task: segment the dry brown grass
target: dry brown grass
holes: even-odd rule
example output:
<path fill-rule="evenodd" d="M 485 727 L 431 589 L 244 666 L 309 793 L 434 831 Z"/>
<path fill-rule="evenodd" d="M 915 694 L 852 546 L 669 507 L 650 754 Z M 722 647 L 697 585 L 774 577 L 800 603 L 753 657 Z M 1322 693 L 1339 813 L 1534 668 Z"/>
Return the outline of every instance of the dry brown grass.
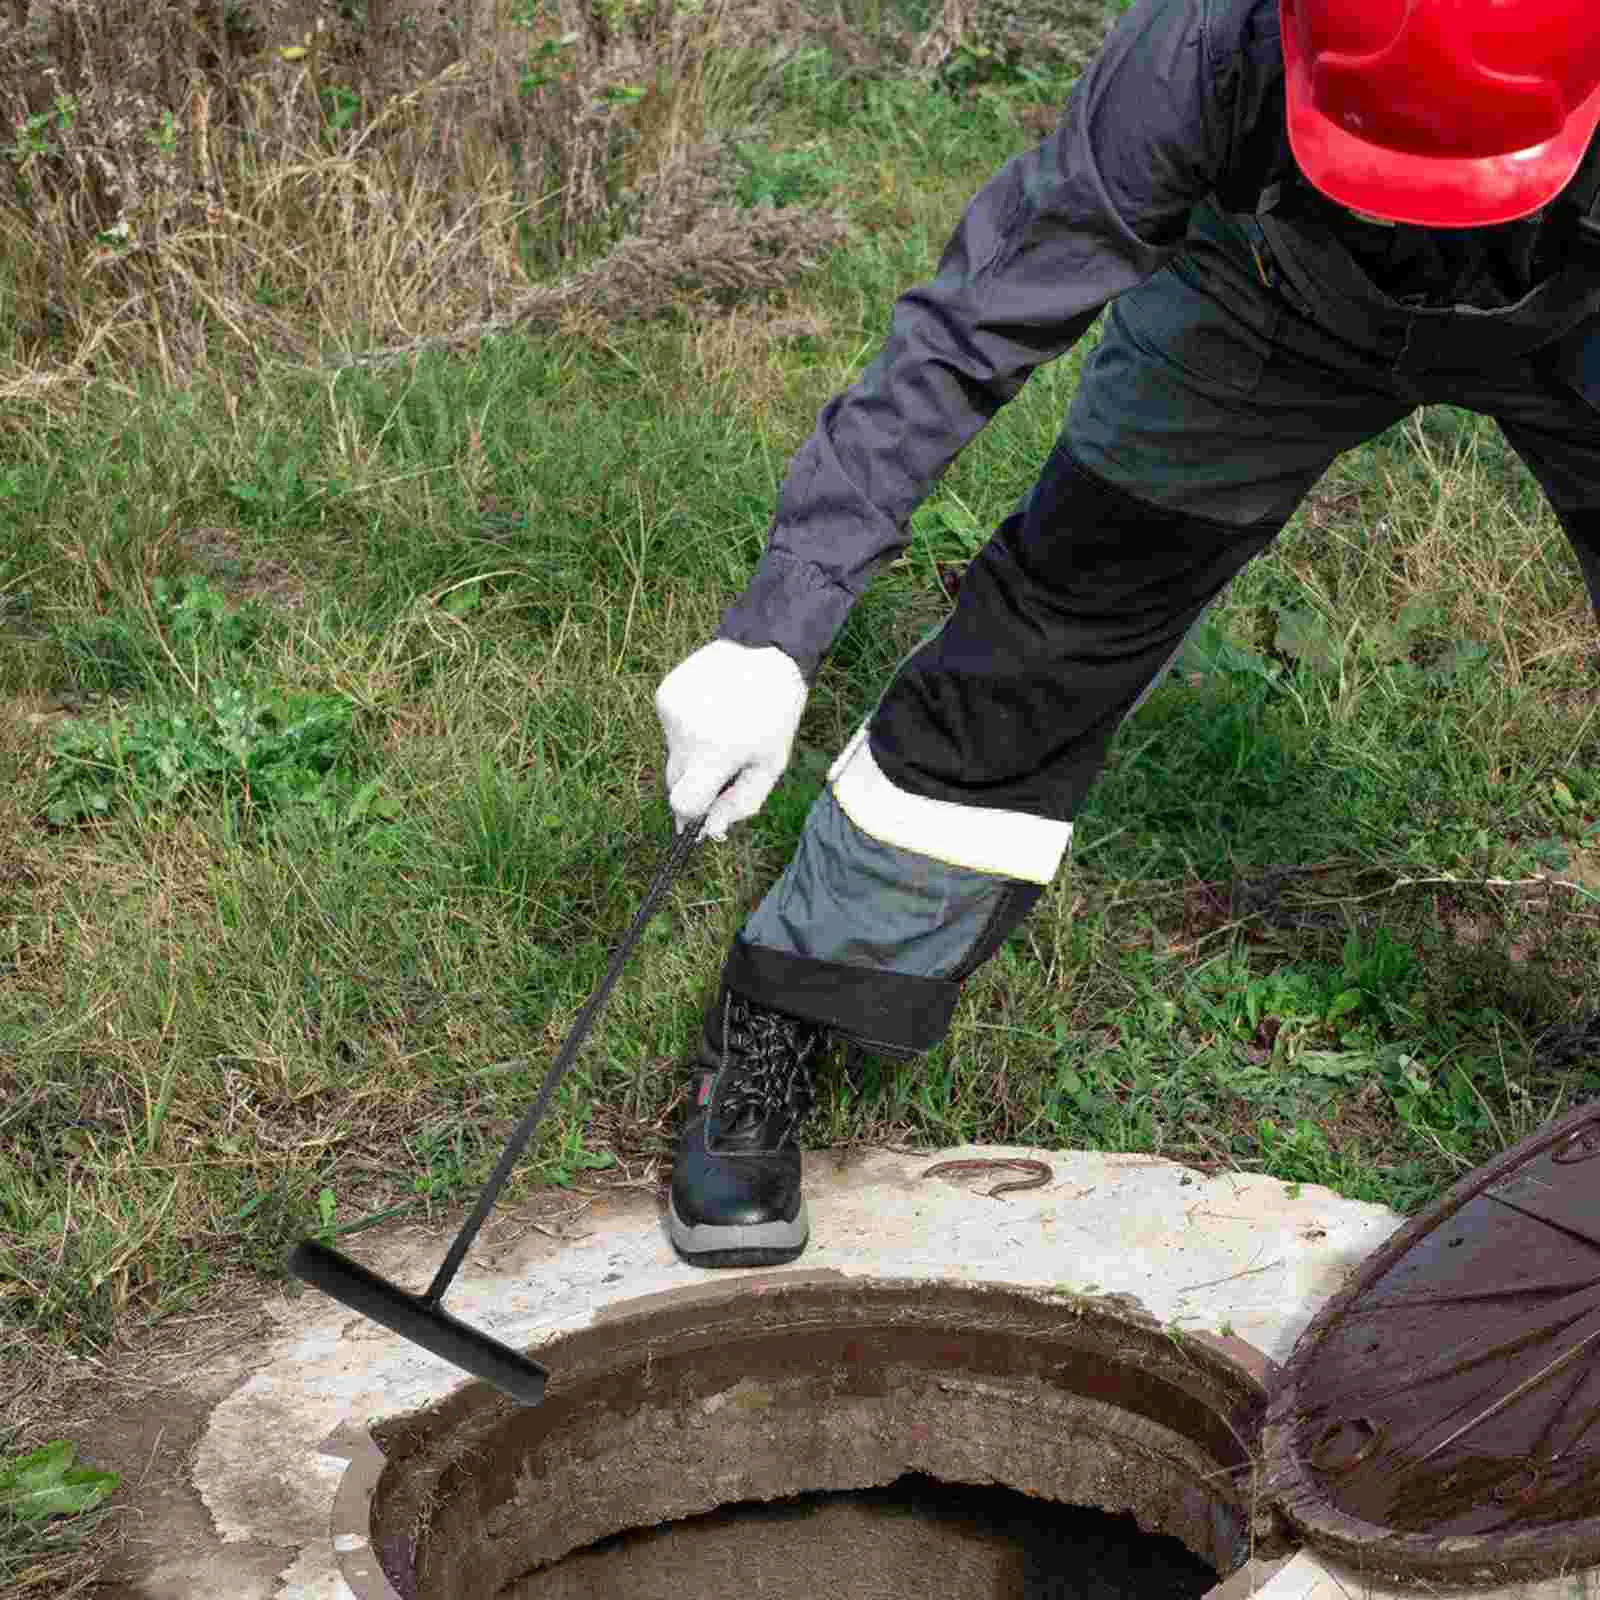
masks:
<path fill-rule="evenodd" d="M 1114 0 L 1086 4 L 1081 0 L 943 0 L 926 33 L 911 48 L 911 64 L 919 71 L 936 75 L 957 59 L 963 47 L 984 52 L 988 67 L 1084 66 L 1098 49 L 1109 26 L 1126 6 Z"/>
<path fill-rule="evenodd" d="M 525 25 L 511 0 L 474 0 L 465 8 L 371 0 L 361 13 L 300 0 L 204 1 L 16 0 L 0 23 L 0 311 L 14 332 L 15 359 L 0 367 L 0 401 L 68 401 L 80 380 L 151 367 L 180 382 L 223 349 L 309 361 L 373 346 L 401 346 L 531 318 L 557 320 L 584 303 L 609 316 L 649 314 L 670 298 L 733 300 L 781 282 L 841 237 L 831 218 L 786 213 L 785 226 L 716 203 L 714 151 L 704 136 L 719 73 L 741 51 L 825 34 L 850 58 L 851 29 L 787 0 L 553 0 Z M 548 283 L 623 238 L 608 265 Z"/>
<path fill-rule="evenodd" d="M 921 70 L 936 68 L 978 28 L 978 0 L 945 0 L 931 27 L 918 43 L 913 54 L 913 63 Z"/>
<path fill-rule="evenodd" d="M 370 363 L 410 354 L 423 345 L 462 344 L 521 323 L 551 324 L 565 333 L 601 339 L 615 320 L 653 318 L 672 308 L 699 311 L 724 309 L 783 286 L 818 263 L 849 236 L 846 224 L 832 213 L 798 208 L 746 211 L 720 201 L 717 150 L 692 146 L 657 176 L 628 236 L 599 261 L 554 283 L 531 284 L 513 293 L 497 316 L 455 322 L 446 332 L 368 348 L 347 359 Z"/>

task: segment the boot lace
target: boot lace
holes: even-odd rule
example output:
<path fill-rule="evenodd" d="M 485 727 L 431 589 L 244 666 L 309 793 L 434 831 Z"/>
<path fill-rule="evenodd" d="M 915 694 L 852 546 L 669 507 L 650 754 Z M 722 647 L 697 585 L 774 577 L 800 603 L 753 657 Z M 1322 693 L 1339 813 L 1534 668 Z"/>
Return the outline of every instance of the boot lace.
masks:
<path fill-rule="evenodd" d="M 725 1079 L 720 1099 L 720 1113 L 731 1123 L 767 1118 L 776 1113 L 786 1113 L 791 1127 L 807 1117 L 815 1102 L 814 1075 L 825 1037 L 819 1026 L 732 999 L 726 1016 L 724 1030 Z"/>

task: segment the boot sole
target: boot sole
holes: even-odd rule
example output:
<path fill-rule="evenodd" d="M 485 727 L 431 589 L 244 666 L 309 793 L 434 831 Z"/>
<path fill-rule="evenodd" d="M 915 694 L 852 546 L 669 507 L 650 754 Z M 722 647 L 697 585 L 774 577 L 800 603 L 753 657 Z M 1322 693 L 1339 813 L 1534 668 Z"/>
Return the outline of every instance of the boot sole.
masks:
<path fill-rule="evenodd" d="M 803 1198 L 794 1220 L 740 1225 L 688 1224 L 679 1217 L 669 1194 L 669 1234 L 675 1248 L 692 1265 L 709 1268 L 782 1265 L 797 1258 L 803 1252 L 810 1232 L 807 1211 Z"/>

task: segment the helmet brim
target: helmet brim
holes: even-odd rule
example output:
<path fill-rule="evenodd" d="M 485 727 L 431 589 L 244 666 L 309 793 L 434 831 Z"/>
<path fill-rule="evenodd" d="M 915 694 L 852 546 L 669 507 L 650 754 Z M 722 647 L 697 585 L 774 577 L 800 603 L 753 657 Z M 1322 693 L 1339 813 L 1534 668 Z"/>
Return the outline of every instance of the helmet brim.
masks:
<path fill-rule="evenodd" d="M 1600 121 L 1600 86 L 1568 116 L 1558 135 L 1531 148 L 1489 156 L 1463 158 L 1420 155 L 1373 144 L 1340 125 L 1314 106 L 1310 74 L 1287 29 L 1283 40 L 1288 128 L 1292 150 L 1301 171 L 1318 190 L 1341 206 L 1391 222 L 1441 228 L 1493 226 L 1526 218 L 1551 202 L 1574 177 Z"/>

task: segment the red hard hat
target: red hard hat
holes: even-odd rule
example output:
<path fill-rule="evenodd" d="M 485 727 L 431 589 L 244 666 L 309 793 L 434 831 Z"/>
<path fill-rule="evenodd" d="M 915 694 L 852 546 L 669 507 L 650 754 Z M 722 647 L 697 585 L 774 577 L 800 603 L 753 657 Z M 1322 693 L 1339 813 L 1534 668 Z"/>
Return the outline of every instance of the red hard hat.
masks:
<path fill-rule="evenodd" d="M 1301 170 L 1316 187 L 1341 205 L 1393 221 L 1448 228 L 1490 225 L 1523 218 L 1551 201 L 1573 177 L 1600 120 L 1600 4 L 1595 0 L 1280 0 L 1290 142 Z"/>

